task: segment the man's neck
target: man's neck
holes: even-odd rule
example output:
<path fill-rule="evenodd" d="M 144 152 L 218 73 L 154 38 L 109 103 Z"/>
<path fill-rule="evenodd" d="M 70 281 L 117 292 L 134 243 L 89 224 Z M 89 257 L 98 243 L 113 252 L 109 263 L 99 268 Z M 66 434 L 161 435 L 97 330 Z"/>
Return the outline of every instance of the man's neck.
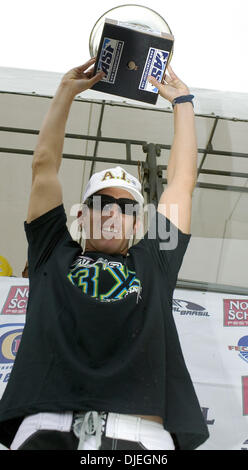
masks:
<path fill-rule="evenodd" d="M 84 253 L 87 252 L 98 252 L 98 250 L 93 246 L 89 240 L 86 240 L 85 249 L 84 248 Z M 107 254 L 112 255 L 116 255 L 118 254 L 123 256 L 127 256 L 128 250 L 128 246 L 123 248 L 117 253 L 116 252 L 110 253 L 112 252 L 106 252 L 106 255 Z M 101 253 L 105 253 L 105 252 L 101 251 Z"/>

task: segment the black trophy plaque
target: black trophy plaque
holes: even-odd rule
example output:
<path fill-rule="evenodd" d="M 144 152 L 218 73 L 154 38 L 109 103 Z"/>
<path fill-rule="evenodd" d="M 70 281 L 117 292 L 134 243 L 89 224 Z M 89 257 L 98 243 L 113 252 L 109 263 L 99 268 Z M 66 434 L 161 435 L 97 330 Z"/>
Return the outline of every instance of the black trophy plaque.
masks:
<path fill-rule="evenodd" d="M 124 23 L 109 19 L 105 19 L 105 22 L 98 50 L 94 72 L 101 70 L 105 71 L 106 76 L 99 82 L 92 87 L 92 89 L 106 93 L 152 104 L 156 104 L 158 97 L 158 89 L 151 84 L 147 79 L 148 75 L 152 75 L 160 82 L 162 81 L 173 46 L 174 38 L 171 34 L 165 33 L 160 33 L 144 29 Z"/>

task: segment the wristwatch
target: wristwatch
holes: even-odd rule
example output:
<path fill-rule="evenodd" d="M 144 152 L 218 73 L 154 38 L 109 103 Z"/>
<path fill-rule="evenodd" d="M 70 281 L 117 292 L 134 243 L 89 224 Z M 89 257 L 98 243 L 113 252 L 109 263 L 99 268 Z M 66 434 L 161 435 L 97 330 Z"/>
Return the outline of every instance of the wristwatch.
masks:
<path fill-rule="evenodd" d="M 184 95 L 177 97 L 174 99 L 173 98 L 172 104 L 173 110 L 175 105 L 180 103 L 191 102 L 194 108 L 194 106 L 193 101 L 192 101 L 194 97 L 194 95 L 190 94 L 188 95 Z"/>

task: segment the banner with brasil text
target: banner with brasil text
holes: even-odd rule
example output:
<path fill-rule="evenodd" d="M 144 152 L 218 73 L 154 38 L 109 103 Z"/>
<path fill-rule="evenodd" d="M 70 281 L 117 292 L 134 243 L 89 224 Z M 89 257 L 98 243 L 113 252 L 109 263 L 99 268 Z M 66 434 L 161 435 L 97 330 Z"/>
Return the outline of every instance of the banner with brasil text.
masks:
<path fill-rule="evenodd" d="M 173 313 L 184 357 L 195 388 L 202 411 L 210 432 L 210 438 L 197 450 L 248 450 L 248 302 L 248 296 L 183 289 L 174 290 L 173 301 Z M 29 280 L 24 278 L 6 277 L 0 277 L 0 398 L 5 390 L 15 359 L 21 339 L 26 317 L 29 289 Z"/>

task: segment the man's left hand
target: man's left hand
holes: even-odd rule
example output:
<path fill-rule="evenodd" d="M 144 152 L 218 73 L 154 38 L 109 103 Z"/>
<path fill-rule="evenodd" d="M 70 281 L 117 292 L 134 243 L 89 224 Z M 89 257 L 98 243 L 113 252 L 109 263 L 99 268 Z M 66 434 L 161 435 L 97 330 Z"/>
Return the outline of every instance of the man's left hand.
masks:
<path fill-rule="evenodd" d="M 150 76 L 148 78 L 149 82 L 153 84 L 159 90 L 159 94 L 166 99 L 171 102 L 177 97 L 190 94 L 189 89 L 185 83 L 183 83 L 175 73 L 170 65 L 168 65 L 167 70 L 169 72 L 169 76 L 167 73 L 164 78 L 163 83 L 158 82 L 154 77 Z"/>

